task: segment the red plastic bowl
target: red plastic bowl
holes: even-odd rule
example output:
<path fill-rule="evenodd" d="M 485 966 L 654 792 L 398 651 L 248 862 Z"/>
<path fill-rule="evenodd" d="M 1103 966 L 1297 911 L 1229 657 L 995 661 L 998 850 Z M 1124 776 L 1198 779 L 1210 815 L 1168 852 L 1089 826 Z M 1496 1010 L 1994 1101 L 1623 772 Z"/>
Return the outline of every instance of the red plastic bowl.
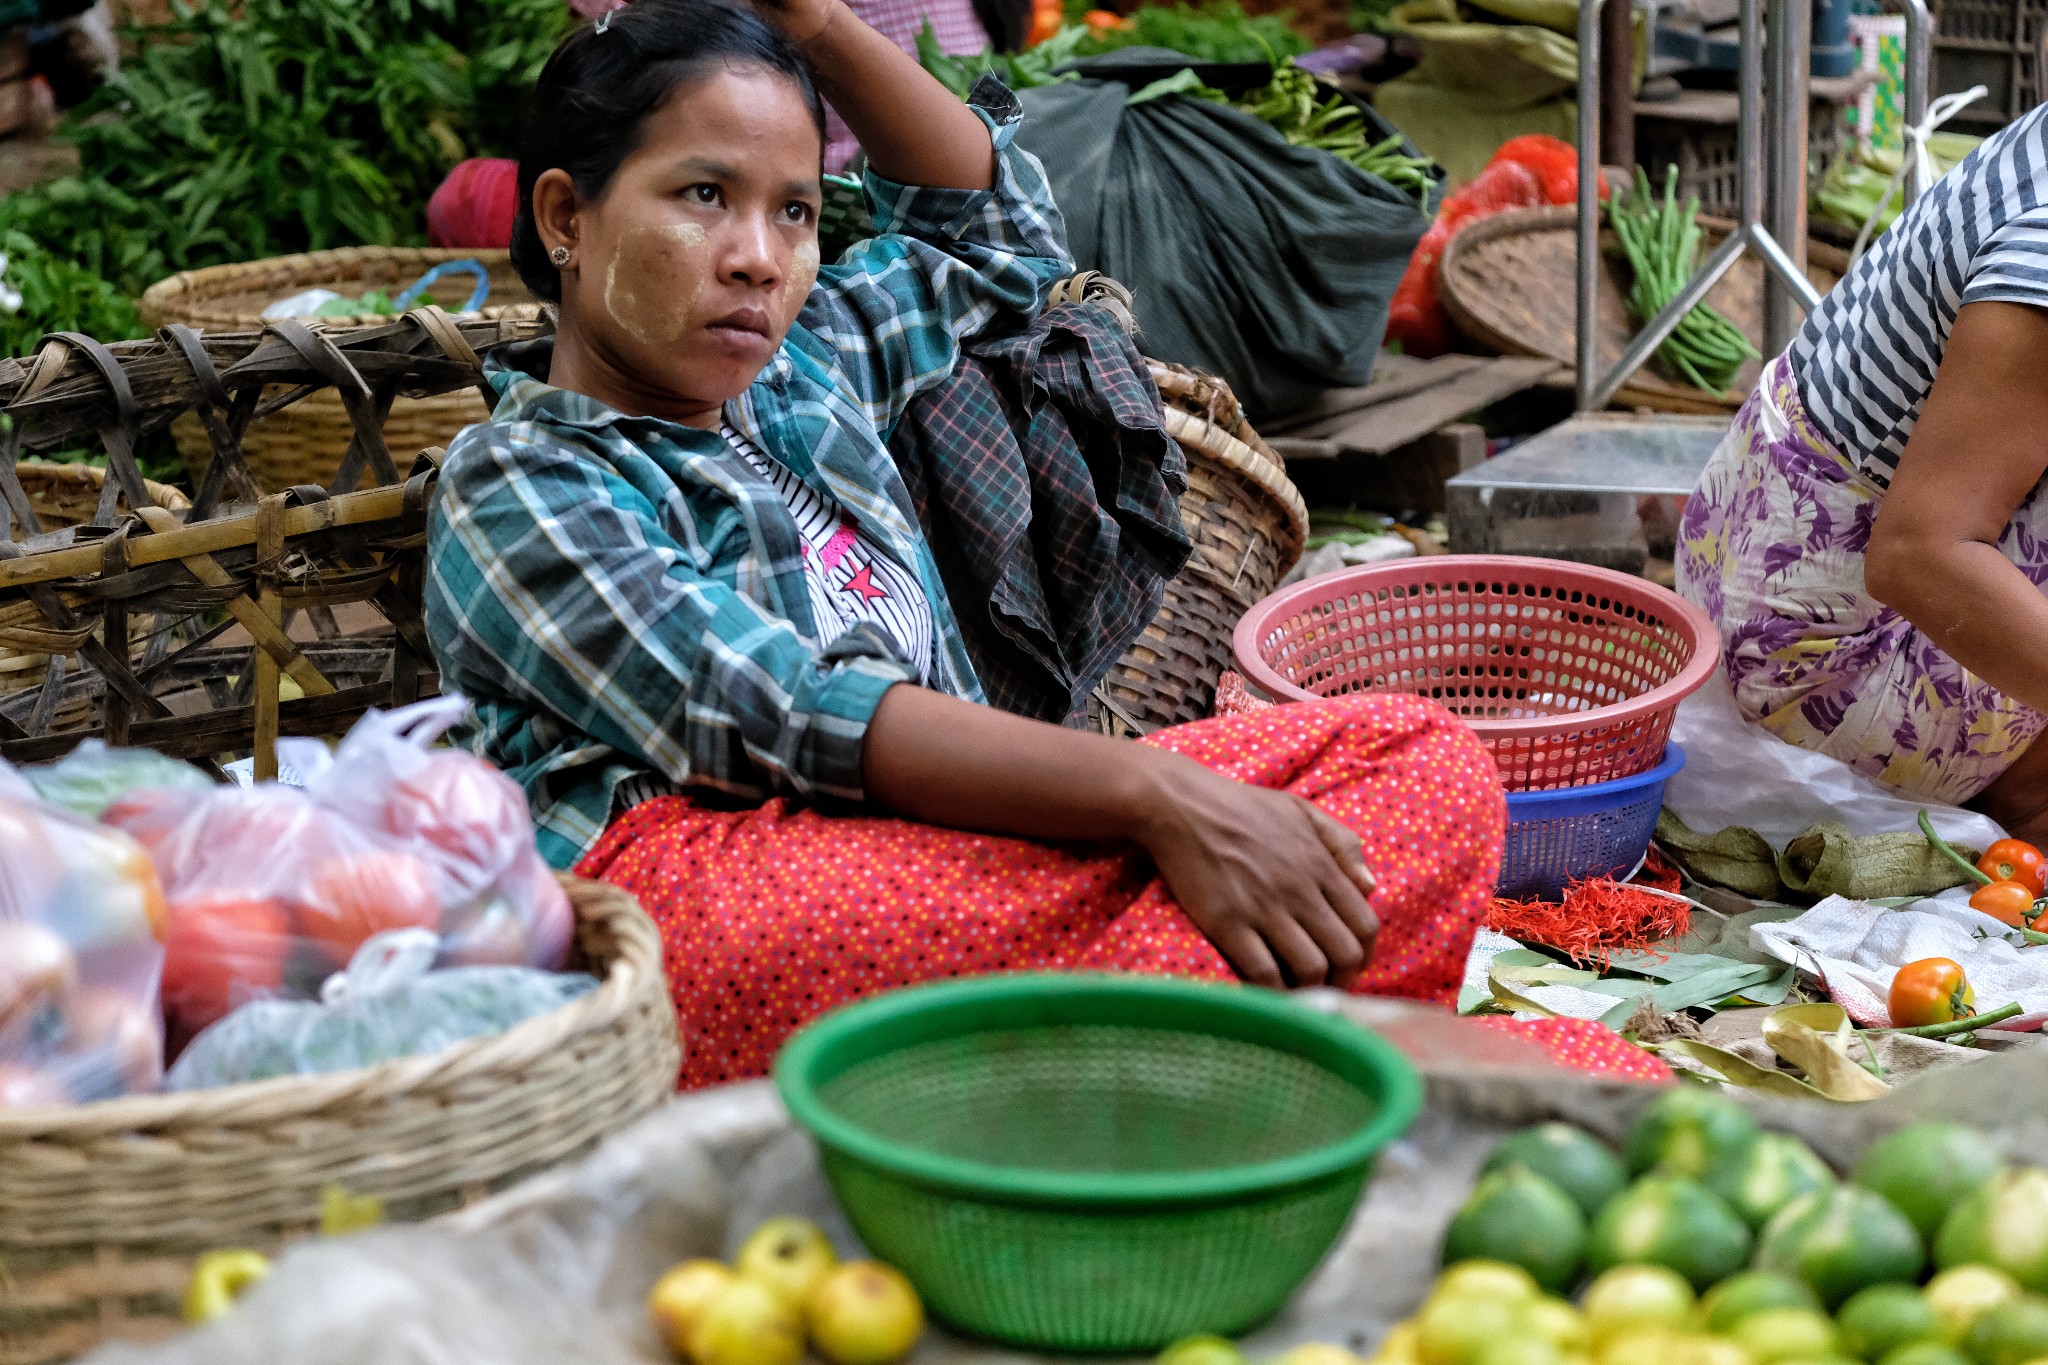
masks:
<path fill-rule="evenodd" d="M 1268 596 L 1241 619 L 1232 639 L 1237 665 L 1251 687 L 1276 701 L 1303 701 L 1372 691 L 1401 691 L 1433 698 L 1464 719 L 1493 753 L 1508 791 L 1567 788 L 1636 776 L 1661 763 L 1677 704 L 1704 684 L 1719 661 L 1719 634 L 1704 613 L 1669 590 L 1618 572 L 1556 560 L 1502 556 L 1437 556 L 1359 568 L 1313 579 Z"/>

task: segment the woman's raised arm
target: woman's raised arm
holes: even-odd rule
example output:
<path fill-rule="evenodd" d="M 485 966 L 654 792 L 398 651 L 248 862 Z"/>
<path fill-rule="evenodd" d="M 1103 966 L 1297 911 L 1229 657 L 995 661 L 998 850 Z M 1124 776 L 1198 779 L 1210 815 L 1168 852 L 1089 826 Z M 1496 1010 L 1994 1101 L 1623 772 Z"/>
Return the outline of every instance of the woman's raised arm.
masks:
<path fill-rule="evenodd" d="M 879 175 L 902 184 L 972 190 L 986 190 L 994 185 L 994 155 L 987 127 L 914 59 L 858 18 L 842 0 L 756 0 L 756 8 L 803 52 L 822 96 L 839 112 Z"/>

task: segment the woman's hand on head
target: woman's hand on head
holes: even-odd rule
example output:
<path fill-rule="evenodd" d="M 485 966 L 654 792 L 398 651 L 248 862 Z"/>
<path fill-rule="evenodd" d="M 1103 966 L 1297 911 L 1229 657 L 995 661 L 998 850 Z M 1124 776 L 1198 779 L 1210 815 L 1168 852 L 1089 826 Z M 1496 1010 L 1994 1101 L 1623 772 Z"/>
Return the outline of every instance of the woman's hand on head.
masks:
<path fill-rule="evenodd" d="M 801 47 L 820 36 L 831 23 L 843 5 L 842 0 L 752 0 L 753 7 L 760 16 L 791 42 Z"/>
<path fill-rule="evenodd" d="M 1300 796 L 1239 783 L 1178 755 L 1158 754 L 1150 815 L 1136 832 L 1179 904 L 1247 981 L 1270 987 L 1326 984 L 1348 988 L 1369 963 L 1379 924 L 1366 899 L 1374 887 L 1357 835 Z"/>

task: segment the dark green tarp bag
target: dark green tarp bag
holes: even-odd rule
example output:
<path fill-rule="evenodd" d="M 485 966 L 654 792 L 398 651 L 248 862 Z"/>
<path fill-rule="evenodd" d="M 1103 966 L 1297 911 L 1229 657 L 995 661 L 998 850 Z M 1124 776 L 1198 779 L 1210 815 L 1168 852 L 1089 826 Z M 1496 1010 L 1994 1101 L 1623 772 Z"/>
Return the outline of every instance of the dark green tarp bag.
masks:
<path fill-rule="evenodd" d="M 1322 389 L 1367 383 L 1385 330 L 1389 300 L 1429 220 L 1408 195 L 1330 154 L 1292 146 L 1256 117 L 1206 101 L 1172 94 L 1127 107 L 1132 90 L 1190 64 L 1184 55 L 1128 48 L 1075 66 L 1083 79 L 1019 92 L 1027 113 L 1017 141 L 1044 163 L 1079 267 L 1103 272 L 1134 290 L 1141 348 L 1149 356 L 1211 371 L 1228 381 L 1254 420 L 1291 411 Z"/>

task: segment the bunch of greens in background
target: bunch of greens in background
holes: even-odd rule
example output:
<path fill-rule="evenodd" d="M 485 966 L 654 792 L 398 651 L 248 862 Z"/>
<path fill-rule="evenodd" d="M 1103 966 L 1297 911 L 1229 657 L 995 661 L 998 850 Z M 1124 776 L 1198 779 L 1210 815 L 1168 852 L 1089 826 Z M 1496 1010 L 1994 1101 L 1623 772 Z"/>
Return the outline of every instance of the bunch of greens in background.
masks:
<path fill-rule="evenodd" d="M 1078 59 L 1136 46 L 1164 48 L 1207 63 L 1271 63 L 1306 52 L 1311 44 L 1279 15 L 1248 16 L 1234 0 L 1214 0 L 1206 5 L 1144 5 L 1116 25 L 1089 25 L 1076 19 L 1049 40 L 1018 54 L 985 53 L 951 57 L 941 50 L 927 21 L 918 38 L 918 56 L 924 68 L 964 99 L 980 75 L 992 72 L 1013 90 L 1045 86 L 1071 77 L 1057 74 L 1062 67 Z"/>
<path fill-rule="evenodd" d="M 1629 311 L 1645 323 L 1656 317 L 1682 290 L 1695 272 L 1700 237 L 1696 197 L 1689 198 L 1681 209 L 1674 198 L 1678 170 L 1674 165 L 1669 171 L 1661 204 L 1653 195 L 1646 175 L 1639 166 L 1631 195 L 1614 195 L 1608 206 L 1609 221 L 1630 262 L 1635 276 L 1628 300 Z M 1761 355 L 1740 328 L 1703 302 L 1688 312 L 1655 354 L 1678 377 L 1713 395 L 1725 394 L 1733 385 L 1744 361 Z"/>
<path fill-rule="evenodd" d="M 140 35 L 140 50 L 60 131 L 80 149 L 79 173 L 0 200 L 0 226 L 104 279 L 113 292 L 130 297 L 178 270 L 344 245 L 422 242 L 425 201 L 448 167 L 465 156 L 503 152 L 512 145 L 525 91 L 571 18 L 561 0 L 252 0 L 192 9 L 175 0 L 176 18 Z M 103 294 L 78 280 L 36 296 L 12 268 L 7 279 L 26 296 L 8 335 L 30 337 L 51 330 L 91 330 L 104 337 L 133 334 L 133 320 L 96 307 Z"/>
<path fill-rule="evenodd" d="M 5 253 L 5 284 L 20 295 L 20 303 L 13 313 L 0 311 L 0 356 L 24 356 L 41 336 L 54 330 L 77 331 L 96 338 L 122 338 L 141 334 L 135 306 L 103 277 L 49 250 L 23 233 L 0 232 L 0 253 Z"/>

